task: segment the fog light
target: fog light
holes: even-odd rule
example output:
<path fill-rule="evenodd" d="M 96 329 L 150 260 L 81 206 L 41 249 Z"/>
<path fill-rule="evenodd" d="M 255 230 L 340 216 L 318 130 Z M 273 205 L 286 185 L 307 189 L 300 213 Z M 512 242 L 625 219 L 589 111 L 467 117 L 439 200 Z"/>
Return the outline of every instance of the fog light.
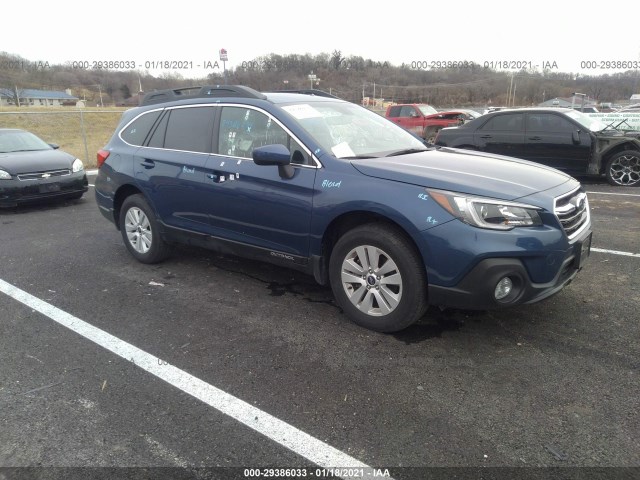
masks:
<path fill-rule="evenodd" d="M 505 277 L 499 281 L 496 286 L 494 293 L 494 295 L 497 300 L 501 300 L 508 296 L 511 293 L 513 286 L 512 280 L 508 277 Z"/>

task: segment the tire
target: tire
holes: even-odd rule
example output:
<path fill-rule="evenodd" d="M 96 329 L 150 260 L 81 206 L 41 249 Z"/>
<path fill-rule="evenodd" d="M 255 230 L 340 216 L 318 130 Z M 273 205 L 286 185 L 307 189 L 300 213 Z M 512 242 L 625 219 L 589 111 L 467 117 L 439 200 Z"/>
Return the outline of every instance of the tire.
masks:
<path fill-rule="evenodd" d="M 436 128 L 430 127 L 429 128 L 425 130 L 424 140 L 433 145 L 435 142 L 437 135 L 440 130 L 440 128 Z"/>
<path fill-rule="evenodd" d="M 154 213 L 143 195 L 135 194 L 126 198 L 122 205 L 119 220 L 120 229 L 125 245 L 133 257 L 142 263 L 150 264 L 157 263 L 167 258 L 170 252 L 169 246 L 162 237 L 159 226 Z"/>
<path fill-rule="evenodd" d="M 613 155 L 607 162 L 605 172 L 607 181 L 612 185 L 619 186 L 640 186 L 640 151 L 628 150 Z"/>
<path fill-rule="evenodd" d="M 367 224 L 350 230 L 339 239 L 332 252 L 329 264 L 329 279 L 337 303 L 356 324 L 375 331 L 388 333 L 402 330 L 417 321 L 427 309 L 427 284 L 423 264 L 413 244 L 401 233 L 396 229 L 386 225 L 376 224 Z M 378 257 L 374 261 L 372 255 Z"/>

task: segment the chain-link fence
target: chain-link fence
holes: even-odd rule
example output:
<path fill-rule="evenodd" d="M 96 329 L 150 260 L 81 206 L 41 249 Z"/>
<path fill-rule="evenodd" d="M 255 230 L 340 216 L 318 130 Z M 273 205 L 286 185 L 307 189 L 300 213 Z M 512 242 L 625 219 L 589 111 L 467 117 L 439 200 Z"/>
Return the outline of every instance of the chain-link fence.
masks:
<path fill-rule="evenodd" d="M 4 111 L 0 109 L 0 128 L 18 128 L 32 132 L 48 143 L 58 144 L 61 149 L 81 159 L 87 168 L 94 168 L 96 164 L 96 154 L 109 140 L 117 126 L 124 109 L 111 109 L 89 110 L 71 109 L 48 111 L 24 109 L 20 110 Z"/>

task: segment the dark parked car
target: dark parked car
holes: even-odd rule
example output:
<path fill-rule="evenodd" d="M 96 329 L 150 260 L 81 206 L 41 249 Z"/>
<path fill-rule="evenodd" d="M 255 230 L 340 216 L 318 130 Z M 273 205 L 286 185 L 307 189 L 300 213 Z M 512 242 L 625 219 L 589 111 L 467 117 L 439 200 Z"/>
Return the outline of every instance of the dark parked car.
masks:
<path fill-rule="evenodd" d="M 82 161 L 69 154 L 59 150 L 56 144 L 48 144 L 32 133 L 17 129 L 0 129 L 0 207 L 10 207 L 25 203 L 55 198 L 64 198 L 79 199 L 88 189 L 88 183 Z"/>
<path fill-rule="evenodd" d="M 550 166 L 574 175 L 605 175 L 611 185 L 640 186 L 640 131 L 618 131 L 601 122 L 573 109 L 558 108 L 504 110 L 488 114 L 458 127 L 442 129 L 436 138 L 435 145 L 476 150 L 520 158 Z"/>
<path fill-rule="evenodd" d="M 587 197 L 578 181 L 554 169 L 519 160 L 457 150 L 428 148 L 403 128 L 357 105 L 337 99 L 293 93 L 263 93 L 241 86 L 215 86 L 195 90 L 169 90 L 148 94 L 140 107 L 125 112 L 111 140 L 98 154 L 99 171 L 94 188 L 100 212 L 120 230 L 127 250 L 143 264 L 164 260 L 172 243 L 188 243 L 281 265 L 312 274 L 320 284 L 330 284 L 338 303 L 355 323 L 386 333 L 407 327 L 423 315 L 428 305 L 488 309 L 539 301 L 561 290 L 578 273 L 590 252 L 591 224 Z"/>

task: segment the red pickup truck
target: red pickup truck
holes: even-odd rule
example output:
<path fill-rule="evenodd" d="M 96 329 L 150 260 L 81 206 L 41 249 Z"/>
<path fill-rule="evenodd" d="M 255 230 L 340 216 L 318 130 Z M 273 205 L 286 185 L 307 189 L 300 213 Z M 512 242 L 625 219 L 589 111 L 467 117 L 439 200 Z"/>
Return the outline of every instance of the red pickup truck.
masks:
<path fill-rule="evenodd" d="M 432 106 L 425 104 L 400 104 L 387 106 L 385 117 L 433 144 L 436 136 L 440 129 L 452 126 L 457 126 L 480 115 L 479 113 L 472 110 L 467 110 L 461 109 L 442 112 L 437 112 Z"/>

